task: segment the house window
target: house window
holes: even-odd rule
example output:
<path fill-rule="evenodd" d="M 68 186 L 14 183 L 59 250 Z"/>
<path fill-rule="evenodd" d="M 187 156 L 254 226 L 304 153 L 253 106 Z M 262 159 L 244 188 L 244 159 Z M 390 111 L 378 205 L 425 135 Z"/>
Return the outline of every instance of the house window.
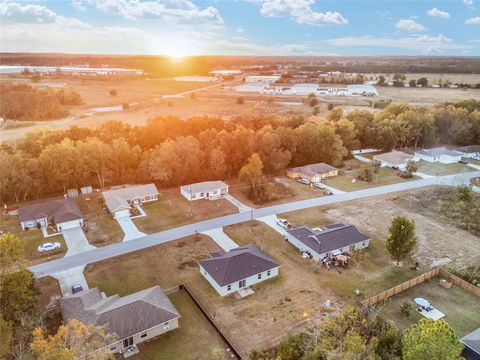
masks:
<path fill-rule="evenodd" d="M 270 276 L 271 272 L 269 269 L 267 272 L 267 276 Z"/>
<path fill-rule="evenodd" d="M 262 275 L 260 272 L 258 275 L 258 276 L 259 281 L 262 277 Z"/>
<path fill-rule="evenodd" d="M 362 244 L 363 248 L 364 247 L 366 246 L 366 242 L 365 240 Z"/>
<path fill-rule="evenodd" d="M 242 288 L 246 286 L 246 281 L 245 279 L 240 281 L 239 282 L 239 288 Z"/>
<path fill-rule="evenodd" d="M 231 291 L 231 285 L 227 285 L 227 291 Z"/>
<path fill-rule="evenodd" d="M 355 249 L 355 244 L 354 244 L 350 246 L 350 251 L 354 251 Z"/>
<path fill-rule="evenodd" d="M 164 329 L 166 330 L 170 328 L 170 326 L 169 322 L 165 322 L 167 323 L 164 323 Z"/>
<path fill-rule="evenodd" d="M 143 338 L 147 337 L 147 332 L 142 332 L 144 333 L 141 333 L 140 337 Z"/>

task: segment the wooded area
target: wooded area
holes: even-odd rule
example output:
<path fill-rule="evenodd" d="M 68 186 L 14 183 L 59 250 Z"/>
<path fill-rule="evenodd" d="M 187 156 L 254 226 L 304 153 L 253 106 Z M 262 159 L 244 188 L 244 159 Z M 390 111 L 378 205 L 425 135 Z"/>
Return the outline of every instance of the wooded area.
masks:
<path fill-rule="evenodd" d="M 154 181 L 159 185 L 165 187 L 205 180 L 226 179 L 237 176 L 252 154 L 258 153 L 263 164 L 263 172 L 269 176 L 283 172 L 286 167 L 321 162 L 339 166 L 351 149 L 376 147 L 386 150 L 398 147 L 427 147 L 439 144 L 464 145 L 480 143 L 480 101 L 469 100 L 453 104 L 443 103 L 430 108 L 413 108 L 406 104 L 395 104 L 375 113 L 364 110 L 356 110 L 344 115 L 340 109 L 333 109 L 324 122 L 311 122 L 300 116 L 281 118 L 262 116 L 239 117 L 230 121 L 209 117 L 195 117 L 184 121 L 175 117 L 161 117 L 149 119 L 144 126 L 133 126 L 117 121 L 106 122 L 96 128 L 71 127 L 67 130 L 30 132 L 14 148 L 6 146 L 0 152 L 0 196 L 2 202 L 17 202 L 62 192 L 69 187 L 90 185 L 101 187 L 119 184 Z"/>

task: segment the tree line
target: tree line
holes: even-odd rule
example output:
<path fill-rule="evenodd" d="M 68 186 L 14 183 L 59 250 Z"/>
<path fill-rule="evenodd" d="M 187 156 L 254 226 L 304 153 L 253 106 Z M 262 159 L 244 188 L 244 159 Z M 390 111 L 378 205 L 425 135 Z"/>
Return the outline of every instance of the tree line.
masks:
<path fill-rule="evenodd" d="M 457 103 L 444 103 L 428 108 L 414 108 L 406 104 L 393 104 L 380 111 L 355 110 L 345 114 L 340 108 L 333 108 L 325 119 L 310 120 L 298 115 L 285 118 L 269 116 L 242 116 L 227 122 L 215 117 L 194 117 L 184 121 L 176 117 L 159 117 L 148 119 L 144 125 L 133 126 L 117 121 L 106 122 L 95 128 L 72 127 L 66 130 L 30 132 L 13 147 L 5 146 L 0 152 L 0 194 L 2 202 L 21 201 L 64 191 L 68 188 L 89 185 L 104 187 L 118 184 L 153 181 L 164 188 L 199 181 L 237 177 L 241 168 L 246 164 L 253 154 L 258 154 L 262 164 L 262 170 L 267 176 L 282 173 L 287 167 L 323 162 L 339 167 L 352 149 L 372 147 L 388 150 L 405 147 L 427 147 L 439 144 L 464 145 L 480 143 L 480 101 L 470 100 Z"/>
<path fill-rule="evenodd" d="M 16 85 L 8 84 L 0 84 L 1 103 L 0 112 L 0 116 L 6 119 L 31 121 L 36 120 L 41 121 L 59 119 L 69 115 L 68 106 L 83 104 L 79 94 L 73 90 L 63 89 L 56 91 L 51 88 L 39 89 L 24 84 Z"/>

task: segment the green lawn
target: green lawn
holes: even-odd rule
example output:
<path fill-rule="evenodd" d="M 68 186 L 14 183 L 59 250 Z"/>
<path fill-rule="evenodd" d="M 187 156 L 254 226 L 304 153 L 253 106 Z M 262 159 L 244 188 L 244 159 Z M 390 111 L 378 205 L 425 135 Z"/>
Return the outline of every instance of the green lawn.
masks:
<path fill-rule="evenodd" d="M 31 264 L 48 261 L 54 259 L 64 256 L 67 251 L 67 247 L 62 235 L 53 236 L 48 238 L 44 238 L 41 230 L 37 229 L 33 229 L 25 231 L 21 229 L 20 221 L 18 216 L 2 215 L 0 221 L 0 229 L 7 233 L 11 233 L 17 236 L 23 241 L 25 250 L 25 255 Z M 47 242 L 57 242 L 61 243 L 61 248 L 57 250 L 51 251 L 44 253 L 38 253 L 37 250 L 38 246 Z"/>
<path fill-rule="evenodd" d="M 477 165 L 480 165 L 480 160 L 478 160 L 476 159 L 463 157 L 462 160 L 463 160 L 470 163 Z"/>
<path fill-rule="evenodd" d="M 132 359 L 153 360 L 169 360 L 173 359 L 178 360 L 209 360 L 213 358 L 212 353 L 217 350 L 227 358 L 226 345 L 184 290 L 181 290 L 168 296 L 182 317 L 179 319 L 180 327 L 147 343 L 143 343 L 139 347 L 141 353 Z"/>
<path fill-rule="evenodd" d="M 394 321 L 397 327 L 402 330 L 419 321 L 423 316 L 413 310 L 410 316 L 408 317 L 400 312 L 401 305 L 405 302 L 412 304 L 413 308 L 417 308 L 413 300 L 417 297 L 422 297 L 426 299 L 440 311 L 446 315 L 443 319 L 449 323 L 456 331 L 459 336 L 461 337 L 474 330 L 480 326 L 480 302 L 479 298 L 463 289 L 454 285 L 450 289 L 446 289 L 440 286 L 438 282 L 440 278 L 434 278 L 429 281 L 411 288 L 389 299 L 381 311 L 385 316 Z"/>
<path fill-rule="evenodd" d="M 418 178 L 406 179 L 402 178 L 398 175 L 399 171 L 387 167 L 377 168 L 377 172 L 373 174 L 373 181 L 369 183 L 356 178 L 362 173 L 364 167 L 357 168 L 350 170 L 344 170 L 345 174 L 332 177 L 323 181 L 326 184 L 342 191 L 351 191 L 374 187 L 408 181 L 413 180 Z M 355 179 L 355 183 L 351 181 Z"/>
<path fill-rule="evenodd" d="M 134 219 L 133 220 L 139 230 L 147 233 L 151 233 L 196 222 L 239 212 L 238 209 L 228 201 L 222 199 L 213 201 L 207 200 L 198 200 L 190 202 L 181 196 L 178 189 L 169 189 L 160 192 L 158 201 L 147 203 L 142 206 L 147 216 Z"/>
<path fill-rule="evenodd" d="M 437 162 L 433 162 L 433 163 L 421 160 L 416 163 L 418 171 L 430 175 L 437 176 L 453 174 L 458 173 L 471 172 L 476 170 L 464 164 L 457 163 L 449 164 L 444 164 Z"/>
<path fill-rule="evenodd" d="M 77 197 L 76 200 L 84 218 L 84 232 L 89 242 L 95 246 L 104 246 L 123 241 L 124 234 L 121 228 L 117 222 L 108 212 L 105 208 L 103 202 L 103 197 L 98 193 L 89 194 Z"/>

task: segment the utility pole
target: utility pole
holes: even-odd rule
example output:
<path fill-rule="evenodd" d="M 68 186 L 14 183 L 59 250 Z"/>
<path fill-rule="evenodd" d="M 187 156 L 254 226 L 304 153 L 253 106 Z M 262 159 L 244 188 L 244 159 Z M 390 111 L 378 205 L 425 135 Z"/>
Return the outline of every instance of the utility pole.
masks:
<path fill-rule="evenodd" d="M 250 221 L 250 231 L 253 232 L 253 207 L 250 207 L 250 216 L 251 214 Z"/>

